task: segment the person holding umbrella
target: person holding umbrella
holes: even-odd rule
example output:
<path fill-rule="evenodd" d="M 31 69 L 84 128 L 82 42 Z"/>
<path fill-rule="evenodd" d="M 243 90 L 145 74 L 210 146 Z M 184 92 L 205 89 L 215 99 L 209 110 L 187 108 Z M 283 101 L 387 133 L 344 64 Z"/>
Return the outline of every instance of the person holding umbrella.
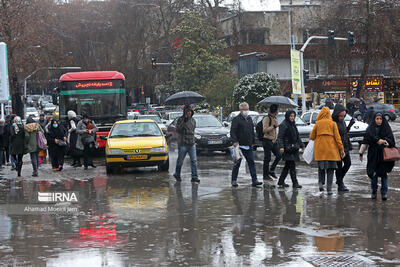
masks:
<path fill-rule="evenodd" d="M 249 107 L 248 103 L 244 102 L 239 104 L 240 114 L 233 119 L 230 132 L 232 142 L 234 147 L 240 146 L 239 147 L 248 164 L 250 170 L 252 181 L 252 186 L 257 187 L 263 184 L 257 180 L 256 168 L 254 160 L 253 148 L 252 147 L 255 141 L 254 125 L 249 113 Z M 238 174 L 242 158 L 235 162 L 232 171 L 232 178 L 231 183 L 233 187 L 238 187 L 237 180 Z"/>
<path fill-rule="evenodd" d="M 176 126 L 176 130 L 179 135 L 178 142 L 178 158 L 176 164 L 176 169 L 173 175 L 178 182 L 182 181 L 181 180 L 181 170 L 185 157 L 188 152 L 191 162 L 191 173 L 192 177 L 191 181 L 195 183 L 200 183 L 200 180 L 198 179 L 197 166 L 197 158 L 195 140 L 194 134 L 196 126 L 196 122 L 193 118 L 194 112 L 190 105 L 185 105 L 183 110 L 183 114 L 177 121 Z"/>

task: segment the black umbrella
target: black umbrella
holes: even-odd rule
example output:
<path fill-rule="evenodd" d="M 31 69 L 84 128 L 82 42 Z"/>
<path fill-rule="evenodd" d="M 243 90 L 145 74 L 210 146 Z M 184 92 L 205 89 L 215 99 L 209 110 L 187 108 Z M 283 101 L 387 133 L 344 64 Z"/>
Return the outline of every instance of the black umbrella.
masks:
<path fill-rule="evenodd" d="M 282 107 L 294 108 L 299 106 L 292 100 L 291 99 L 284 96 L 271 96 L 269 97 L 268 97 L 259 102 L 258 104 L 264 106 L 269 106 L 273 104 L 277 104 L 281 107 L 284 106 Z"/>
<path fill-rule="evenodd" d="M 195 92 L 189 91 L 183 91 L 174 94 L 166 99 L 165 104 L 170 105 L 188 105 L 201 102 L 204 100 L 204 97 L 201 95 Z"/>
<path fill-rule="evenodd" d="M 351 98 L 346 102 L 350 103 L 354 103 L 362 101 L 358 98 L 354 97 L 353 97 Z"/>

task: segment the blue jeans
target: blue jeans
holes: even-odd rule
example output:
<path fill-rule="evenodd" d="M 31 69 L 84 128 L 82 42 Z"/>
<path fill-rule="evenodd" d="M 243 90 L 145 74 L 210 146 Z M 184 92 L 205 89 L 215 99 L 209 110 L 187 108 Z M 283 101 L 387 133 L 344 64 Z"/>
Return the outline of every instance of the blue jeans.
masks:
<path fill-rule="evenodd" d="M 191 146 L 178 145 L 178 158 L 176 164 L 176 168 L 174 176 L 179 177 L 181 177 L 181 170 L 186 154 L 190 154 L 189 155 L 191 162 L 191 171 L 192 179 L 198 178 L 197 167 L 197 160 L 196 147 L 195 145 Z"/>
<path fill-rule="evenodd" d="M 382 173 L 378 172 L 377 172 L 371 180 L 371 188 L 374 193 L 376 193 L 378 189 L 378 177 L 381 177 L 382 182 L 381 189 L 381 194 L 387 194 L 388 188 L 388 177 L 387 173 L 383 171 Z"/>
<path fill-rule="evenodd" d="M 252 182 L 254 183 L 258 181 L 257 178 L 256 169 L 254 159 L 253 148 L 252 150 L 251 146 L 249 150 L 243 149 L 241 147 L 241 151 L 247 162 L 249 167 L 251 176 L 252 178 Z M 232 182 L 237 181 L 238 174 L 242 159 L 236 161 L 233 167 L 232 172 Z"/>

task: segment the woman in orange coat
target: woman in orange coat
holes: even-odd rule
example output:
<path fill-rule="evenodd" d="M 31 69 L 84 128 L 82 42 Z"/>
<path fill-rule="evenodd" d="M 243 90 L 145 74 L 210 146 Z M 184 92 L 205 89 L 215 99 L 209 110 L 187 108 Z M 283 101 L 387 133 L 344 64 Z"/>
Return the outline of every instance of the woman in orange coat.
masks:
<path fill-rule="evenodd" d="M 337 125 L 332 119 L 329 107 L 324 107 L 316 118 L 316 122 L 310 136 L 310 139 L 315 141 L 314 146 L 314 159 L 318 162 L 319 174 L 319 187 L 320 191 L 324 191 L 325 177 L 325 172 L 327 175 L 327 188 L 328 194 L 332 194 L 332 184 L 334 171 L 337 167 L 337 161 L 340 161 L 342 156 L 344 155 L 344 149 Z"/>

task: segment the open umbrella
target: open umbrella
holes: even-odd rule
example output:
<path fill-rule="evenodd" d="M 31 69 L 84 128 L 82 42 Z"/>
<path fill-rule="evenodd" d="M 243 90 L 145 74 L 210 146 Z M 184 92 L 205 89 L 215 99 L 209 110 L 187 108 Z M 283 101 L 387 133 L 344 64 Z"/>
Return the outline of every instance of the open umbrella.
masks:
<path fill-rule="evenodd" d="M 346 102 L 350 103 L 354 103 L 362 101 L 358 98 L 354 97 L 353 97 L 351 98 Z"/>
<path fill-rule="evenodd" d="M 268 97 L 259 102 L 258 104 L 264 106 L 269 106 L 273 104 L 277 104 L 281 107 L 294 108 L 299 106 L 292 100 L 291 99 L 284 96 L 271 96 L 269 97 Z"/>
<path fill-rule="evenodd" d="M 201 95 L 195 92 L 189 91 L 183 91 L 174 94 L 166 99 L 165 104 L 170 105 L 189 105 L 191 104 L 198 103 L 204 100 L 204 97 Z"/>

